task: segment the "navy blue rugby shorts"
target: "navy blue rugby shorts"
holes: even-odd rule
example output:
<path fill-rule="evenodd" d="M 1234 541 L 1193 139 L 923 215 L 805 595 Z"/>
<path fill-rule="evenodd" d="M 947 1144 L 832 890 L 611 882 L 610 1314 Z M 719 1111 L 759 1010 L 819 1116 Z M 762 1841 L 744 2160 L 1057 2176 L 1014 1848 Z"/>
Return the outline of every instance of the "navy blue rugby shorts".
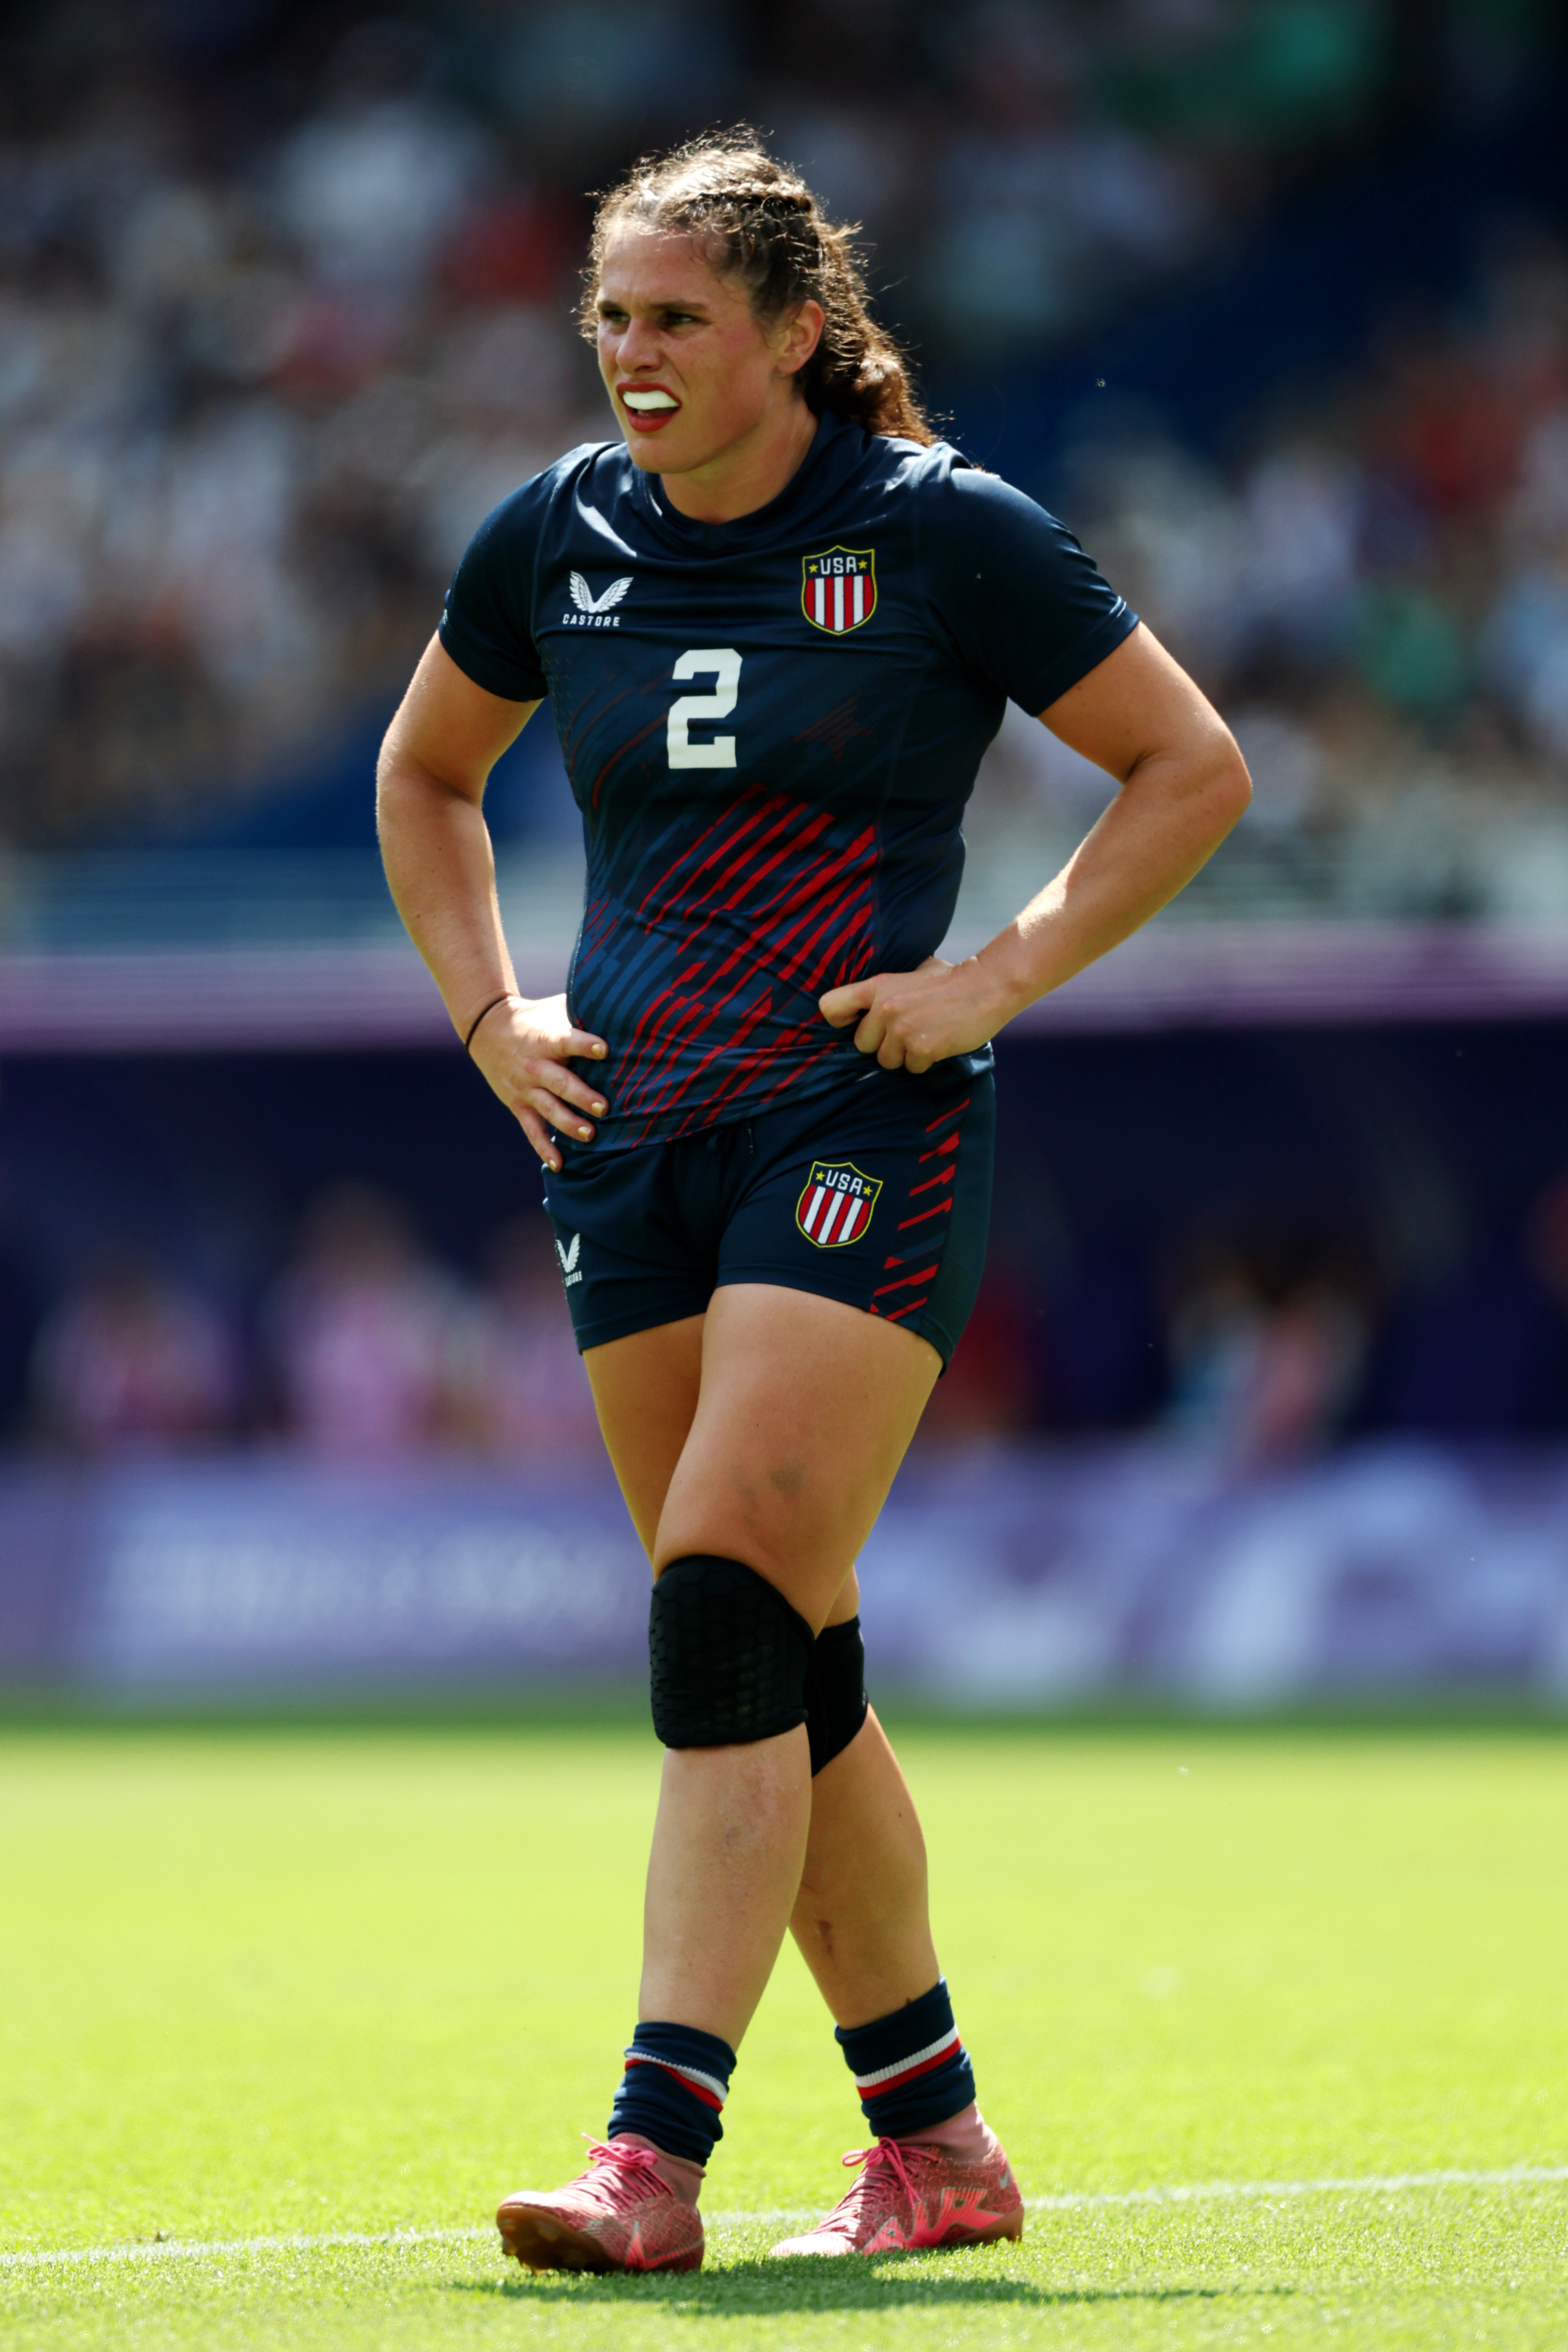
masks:
<path fill-rule="evenodd" d="M 611 1154 L 561 1137 L 562 1171 L 543 1171 L 545 1195 L 580 1351 L 705 1311 L 716 1287 L 758 1283 L 814 1293 L 900 1323 L 930 1341 L 946 1365 L 973 1308 L 983 1268 L 992 1182 L 995 1118 L 994 1074 L 958 1075 L 949 1063 L 919 1076 L 875 1066 L 845 1088 L 688 1137 Z"/>

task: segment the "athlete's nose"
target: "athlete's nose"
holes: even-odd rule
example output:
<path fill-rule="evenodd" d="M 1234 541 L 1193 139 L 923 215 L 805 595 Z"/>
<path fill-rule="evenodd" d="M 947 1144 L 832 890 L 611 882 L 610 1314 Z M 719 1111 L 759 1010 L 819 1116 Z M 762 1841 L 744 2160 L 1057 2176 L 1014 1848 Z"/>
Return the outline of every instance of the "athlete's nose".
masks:
<path fill-rule="evenodd" d="M 619 368 L 628 373 L 642 370 L 652 373 L 660 364 L 661 355 L 658 329 L 650 321 L 632 318 L 623 331 L 617 354 Z"/>

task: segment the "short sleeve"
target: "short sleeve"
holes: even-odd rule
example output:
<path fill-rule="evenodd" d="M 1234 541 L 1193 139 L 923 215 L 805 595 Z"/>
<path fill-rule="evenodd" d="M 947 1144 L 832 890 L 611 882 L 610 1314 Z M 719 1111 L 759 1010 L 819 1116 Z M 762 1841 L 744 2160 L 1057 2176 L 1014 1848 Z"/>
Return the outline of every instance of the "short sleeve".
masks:
<path fill-rule="evenodd" d="M 469 678 L 492 694 L 513 701 L 538 702 L 545 698 L 548 684 L 530 631 L 532 587 L 544 503 L 542 480 L 535 478 L 497 507 L 479 527 L 459 563 L 447 595 L 438 632 L 443 648 Z"/>
<path fill-rule="evenodd" d="M 1105 581 L 1071 533 L 1035 501 L 994 476 L 956 465 L 922 510 L 923 545 L 930 589 L 938 610 L 967 663 L 1035 717 L 1103 660 L 1137 626 L 1137 615 Z"/>

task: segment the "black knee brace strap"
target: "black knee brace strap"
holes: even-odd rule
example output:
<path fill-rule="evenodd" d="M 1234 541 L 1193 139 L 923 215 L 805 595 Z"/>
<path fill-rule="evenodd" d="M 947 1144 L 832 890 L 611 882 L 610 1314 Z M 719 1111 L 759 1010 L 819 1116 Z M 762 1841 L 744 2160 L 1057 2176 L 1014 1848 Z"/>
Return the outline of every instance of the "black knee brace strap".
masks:
<path fill-rule="evenodd" d="M 814 1647 L 810 1628 L 773 1585 L 744 1564 L 718 1556 L 689 1556 L 667 1566 L 654 1583 L 650 1612 L 653 1721 L 659 1739 L 667 1748 L 685 1748 L 753 1743 L 779 1735 L 808 1720 L 805 1690 Z"/>
<path fill-rule="evenodd" d="M 813 1778 L 854 1739 L 864 1722 L 870 1706 L 864 1686 L 864 1654 L 859 1615 L 850 1621 L 825 1628 L 816 1640 L 806 1684 L 807 1724 Z"/>

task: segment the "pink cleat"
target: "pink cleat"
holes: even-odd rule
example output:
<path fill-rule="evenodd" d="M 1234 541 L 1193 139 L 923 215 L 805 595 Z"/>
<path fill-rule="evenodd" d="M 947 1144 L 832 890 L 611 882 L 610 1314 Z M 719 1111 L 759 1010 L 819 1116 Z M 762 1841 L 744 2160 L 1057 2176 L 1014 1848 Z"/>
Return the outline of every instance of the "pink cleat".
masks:
<path fill-rule="evenodd" d="M 965 2162 L 944 2146 L 882 2137 L 871 2149 L 847 2152 L 842 2163 L 864 2168 L 837 2207 L 808 2232 L 773 2246 L 771 2256 L 872 2254 L 898 2251 L 949 2249 L 1022 2236 L 1023 2201 L 1005 2155 L 998 2147 L 994 2156 L 978 2162 Z"/>
<path fill-rule="evenodd" d="M 695 2270 L 702 2264 L 705 2243 L 703 2223 L 695 2206 L 677 2196 L 661 2174 L 653 2150 L 619 2139 L 609 2143 L 590 2142 L 590 2168 L 564 2188 L 555 2192 L 516 2191 L 499 2204 L 497 2218 L 506 2252 L 531 2270 L 635 2271 Z"/>

